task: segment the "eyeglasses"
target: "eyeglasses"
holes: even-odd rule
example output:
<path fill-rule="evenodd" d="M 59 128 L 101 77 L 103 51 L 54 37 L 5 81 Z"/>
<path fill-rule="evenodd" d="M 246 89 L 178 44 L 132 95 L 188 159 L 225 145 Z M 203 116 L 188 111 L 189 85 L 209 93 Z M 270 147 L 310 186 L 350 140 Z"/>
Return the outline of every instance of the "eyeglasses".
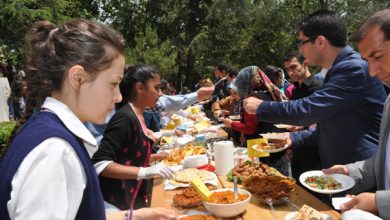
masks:
<path fill-rule="evenodd" d="M 319 36 L 315 36 L 315 37 L 310 38 L 306 40 L 302 41 L 301 42 L 297 44 L 298 48 L 299 48 L 305 44 L 309 42 L 311 42 L 315 41 L 315 39 Z"/>

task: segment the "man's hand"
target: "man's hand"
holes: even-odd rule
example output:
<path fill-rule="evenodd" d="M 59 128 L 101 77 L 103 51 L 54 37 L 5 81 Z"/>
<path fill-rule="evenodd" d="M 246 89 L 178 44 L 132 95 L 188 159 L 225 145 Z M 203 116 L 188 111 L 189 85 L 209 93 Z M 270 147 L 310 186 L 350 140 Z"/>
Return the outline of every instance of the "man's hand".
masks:
<path fill-rule="evenodd" d="M 221 110 L 218 110 L 214 111 L 214 117 L 218 119 L 218 117 L 219 119 L 222 113 L 222 111 Z"/>
<path fill-rule="evenodd" d="M 259 106 L 260 106 L 263 101 L 259 99 L 252 97 L 248 97 L 250 98 L 246 98 L 243 103 L 244 108 L 248 114 L 256 114 L 256 111 Z"/>
<path fill-rule="evenodd" d="M 375 193 L 362 193 L 356 196 L 348 196 L 353 198 L 348 202 L 341 205 L 340 207 L 342 211 L 347 211 L 351 209 L 359 209 L 378 215 L 378 210 L 375 197 Z"/>
<path fill-rule="evenodd" d="M 324 174 L 340 174 L 349 175 L 349 172 L 347 166 L 343 165 L 335 165 L 329 168 L 325 169 L 322 170 Z"/>
<path fill-rule="evenodd" d="M 212 94 L 214 91 L 214 87 L 202 87 L 196 91 L 198 96 L 198 98 L 197 96 L 198 101 L 202 101 L 210 98 Z"/>
<path fill-rule="evenodd" d="M 225 127 L 229 128 L 233 127 L 231 125 L 233 121 L 231 119 L 225 118 L 224 117 L 223 122 L 225 126 Z"/>

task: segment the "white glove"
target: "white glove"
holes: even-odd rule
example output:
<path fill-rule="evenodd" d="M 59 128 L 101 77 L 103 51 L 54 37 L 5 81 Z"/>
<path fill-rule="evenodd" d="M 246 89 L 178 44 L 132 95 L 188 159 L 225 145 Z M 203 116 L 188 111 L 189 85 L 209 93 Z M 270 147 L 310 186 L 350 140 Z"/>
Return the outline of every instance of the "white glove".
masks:
<path fill-rule="evenodd" d="M 150 167 L 141 167 L 138 173 L 138 175 L 137 180 L 144 179 L 150 179 L 157 175 L 162 177 L 163 178 L 168 179 L 172 179 L 172 177 L 175 172 L 170 168 L 164 164 L 163 163 L 159 163 L 155 165 Z"/>

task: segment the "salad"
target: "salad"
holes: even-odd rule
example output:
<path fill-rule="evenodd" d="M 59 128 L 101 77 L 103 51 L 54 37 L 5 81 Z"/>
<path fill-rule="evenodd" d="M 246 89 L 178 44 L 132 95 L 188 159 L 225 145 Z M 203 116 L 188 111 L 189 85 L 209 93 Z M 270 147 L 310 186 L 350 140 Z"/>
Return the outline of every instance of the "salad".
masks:
<path fill-rule="evenodd" d="M 305 183 L 309 185 L 311 187 L 323 190 L 337 190 L 342 188 L 342 185 L 332 177 L 330 176 L 310 176 L 305 179 Z"/>

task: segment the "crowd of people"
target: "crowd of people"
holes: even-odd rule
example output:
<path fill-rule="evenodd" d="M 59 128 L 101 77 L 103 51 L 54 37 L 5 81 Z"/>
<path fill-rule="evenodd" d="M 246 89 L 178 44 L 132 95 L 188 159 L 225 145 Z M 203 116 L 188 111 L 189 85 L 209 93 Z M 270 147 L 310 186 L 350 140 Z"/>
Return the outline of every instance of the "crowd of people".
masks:
<path fill-rule="evenodd" d="M 12 58 L 5 59 L 4 51 L 0 49 L 0 88 L 1 92 L 0 103 L 0 122 L 5 121 L 21 119 L 23 117 L 25 104 L 25 96 L 27 87 L 24 78 L 26 73 L 21 69 L 18 70 L 14 64 Z"/>
<path fill-rule="evenodd" d="M 351 192 L 356 194 L 351 201 L 340 206 L 343 211 L 355 208 L 367 211 L 385 219 L 390 219 L 390 150 L 388 117 L 390 106 L 385 89 L 390 82 L 390 9 L 375 13 L 366 19 L 352 40 L 358 43 L 360 55 L 348 43 L 346 26 L 341 16 L 331 11 L 323 10 L 312 13 L 299 23 L 298 50 L 292 50 L 283 57 L 283 68 L 270 65 L 262 69 L 257 66 L 248 66 L 239 70 L 227 64 L 218 64 L 214 72 L 216 79 L 215 84 L 209 79 L 202 79 L 193 93 L 187 86 L 177 94 L 156 68 L 143 64 L 125 65 L 125 41 L 119 33 L 107 26 L 94 21 L 79 19 L 71 20 L 58 27 L 51 22 L 43 21 L 34 24 L 29 39 L 30 52 L 27 63 L 27 78 L 7 78 L 13 88 L 7 102 L 9 119 L 18 121 L 7 150 L 0 161 L 0 219 L 177 219 L 176 214 L 170 210 L 159 208 L 150 208 L 150 179 L 156 176 L 171 179 L 175 171 L 162 163 L 153 163 L 167 158 L 167 153 L 158 153 L 155 147 L 158 142 L 153 133 L 166 127 L 173 114 L 195 120 L 184 108 L 196 103 L 202 104 L 207 115 L 217 123 L 223 123 L 236 146 L 247 147 L 249 140 L 260 138 L 262 133 L 275 132 L 290 132 L 286 143 L 290 149 L 259 158 L 263 162 L 277 169 L 285 175 L 296 178 L 307 170 L 322 169 L 326 173 L 341 173 L 353 177 L 356 183 Z M 17 69 L 0 67 L 3 76 L 8 77 L 10 69 L 16 73 Z M 310 65 L 322 68 L 321 73 L 314 74 L 310 72 Z M 293 125 L 288 130 L 277 128 L 278 123 Z M 176 130 L 176 135 L 182 135 L 182 131 Z"/>

